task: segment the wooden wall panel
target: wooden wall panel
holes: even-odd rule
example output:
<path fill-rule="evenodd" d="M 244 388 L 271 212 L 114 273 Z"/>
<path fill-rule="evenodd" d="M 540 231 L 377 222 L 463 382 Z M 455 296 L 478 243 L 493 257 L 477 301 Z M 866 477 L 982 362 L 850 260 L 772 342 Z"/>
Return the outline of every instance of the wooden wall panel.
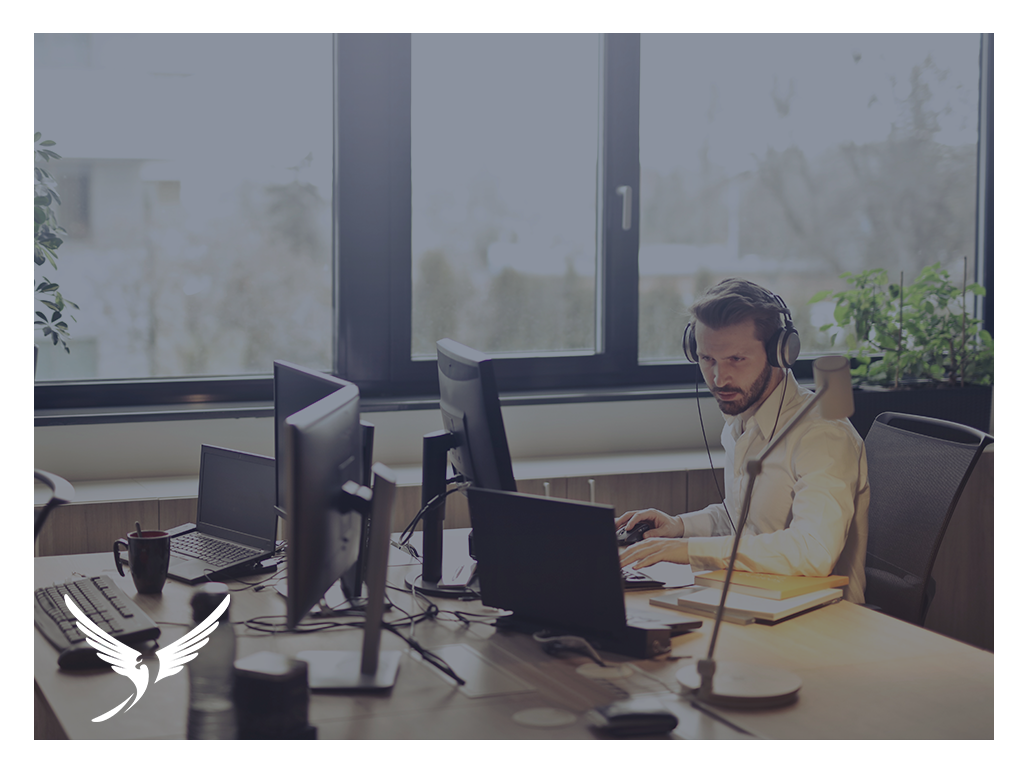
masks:
<path fill-rule="evenodd" d="M 690 470 L 687 474 L 686 495 L 687 502 L 685 512 L 690 512 L 702 509 L 708 505 L 722 501 L 721 489 L 723 485 L 723 467 L 715 468 L 714 477 L 711 469 Z"/>
<path fill-rule="evenodd" d="M 198 497 L 159 499 L 159 529 L 166 530 L 185 524 L 196 522 Z"/>
<path fill-rule="evenodd" d="M 601 504 L 609 504 L 614 506 L 616 517 L 630 510 L 653 508 L 672 514 L 683 513 L 686 506 L 686 473 L 682 471 L 596 476 L 592 478 L 569 478 L 567 498 L 590 501 L 590 480 L 594 480 L 594 501 Z"/>
<path fill-rule="evenodd" d="M 517 490 L 522 493 L 543 496 L 549 496 L 559 498 L 568 498 L 568 481 L 564 478 L 549 478 L 547 479 L 539 479 L 521 480 L 517 481 Z"/>
<path fill-rule="evenodd" d="M 158 500 L 124 500 L 126 501 L 72 504 L 55 509 L 50 515 L 36 543 L 36 555 L 63 555 L 81 553 L 111 552 L 113 542 L 134 529 L 135 522 L 139 521 L 143 530 L 159 529 Z"/>

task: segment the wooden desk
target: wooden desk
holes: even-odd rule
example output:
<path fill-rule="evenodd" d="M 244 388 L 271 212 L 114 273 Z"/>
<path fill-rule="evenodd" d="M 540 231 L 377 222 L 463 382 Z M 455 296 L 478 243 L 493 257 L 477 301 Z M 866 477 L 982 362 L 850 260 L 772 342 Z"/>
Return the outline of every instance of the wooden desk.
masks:
<path fill-rule="evenodd" d="M 753 712 L 718 711 L 732 726 L 694 708 L 680 694 L 675 672 L 704 654 L 710 633 L 710 620 L 699 631 L 674 638 L 673 657 L 631 663 L 628 677 L 599 682 L 576 671 L 589 661 L 583 656 L 550 657 L 529 636 L 499 632 L 487 625 L 442 619 L 416 624 L 413 634 L 424 647 L 437 649 L 471 685 L 481 684 L 489 673 L 520 684 L 517 692 L 473 697 L 412 653 L 403 659 L 395 688 L 383 694 L 311 694 L 309 715 L 321 738 L 380 739 L 569 739 L 594 737 L 582 715 L 590 708 L 631 695 L 654 695 L 681 718 L 674 735 L 683 738 L 745 738 L 733 725 L 761 738 L 993 738 L 993 655 L 845 602 L 773 627 L 723 625 L 716 656 L 789 668 L 801 676 L 804 683 L 798 703 L 781 709 Z M 111 671 L 62 672 L 56 667 L 56 650 L 35 630 L 36 734 L 75 738 L 184 738 L 188 684 L 185 672 L 154 685 L 132 710 L 99 724 L 90 720 L 125 699 L 133 689 L 127 680 Z M 255 634 L 239 623 L 263 615 L 284 615 L 285 605 L 274 589 L 235 591 L 229 613 L 236 626 L 239 656 L 265 650 L 290 654 L 312 649 L 360 649 L 360 630 L 348 630 L 310 634 Z M 167 644 L 189 629 L 191 587 L 169 580 L 161 596 L 136 598 L 162 629 L 161 644 Z M 113 572 L 109 553 L 35 558 L 36 587 L 68 579 L 75 571 L 87 576 L 110 572 L 121 587 L 134 594 L 131 582 Z M 542 707 L 562 710 L 574 716 L 574 723 L 559 727 L 528 727 L 512 719 L 519 710 Z M 435 601 L 440 608 L 487 614 L 494 612 L 477 602 Z M 398 608 L 410 609 L 414 601 L 410 593 L 392 590 L 388 594 Z M 383 648 L 408 651 L 407 643 L 384 630 Z M 408 566 L 393 566 L 390 584 L 401 588 Z M 628 594 L 628 605 L 647 605 L 647 594 Z M 603 653 L 612 664 L 630 661 Z"/>

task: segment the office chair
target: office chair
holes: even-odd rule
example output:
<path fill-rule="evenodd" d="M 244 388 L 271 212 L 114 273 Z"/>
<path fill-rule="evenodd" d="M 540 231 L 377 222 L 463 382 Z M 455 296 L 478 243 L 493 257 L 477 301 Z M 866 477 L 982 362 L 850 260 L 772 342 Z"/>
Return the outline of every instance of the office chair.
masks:
<path fill-rule="evenodd" d="M 49 501 L 35 514 L 35 531 L 34 540 L 38 536 L 51 511 L 56 507 L 71 502 L 74 497 L 74 488 L 67 480 L 51 473 L 36 469 L 34 473 L 34 479 L 43 483 L 52 491 Z"/>
<path fill-rule="evenodd" d="M 870 491 L 865 599 L 867 606 L 922 627 L 936 589 L 931 571 L 946 529 L 960 496 L 983 449 L 993 441 L 993 436 L 963 425 L 938 419 L 885 411 L 876 417 L 865 440 Z"/>

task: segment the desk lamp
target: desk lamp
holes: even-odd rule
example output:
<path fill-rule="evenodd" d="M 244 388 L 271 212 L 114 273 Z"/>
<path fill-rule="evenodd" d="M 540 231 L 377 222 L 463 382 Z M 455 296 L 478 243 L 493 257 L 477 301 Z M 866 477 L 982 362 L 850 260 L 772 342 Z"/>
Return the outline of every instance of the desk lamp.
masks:
<path fill-rule="evenodd" d="M 736 530 L 707 656 L 697 662 L 696 670 L 689 667 L 680 670 L 676 676 L 684 686 L 695 691 L 695 697 L 703 702 L 727 708 L 764 708 L 783 705 L 794 701 L 801 686 L 801 678 L 786 670 L 731 661 L 716 663 L 713 657 L 716 642 L 725 608 L 740 539 L 749 513 L 755 482 L 762 470 L 762 463 L 803 418 L 819 403 L 822 416 L 829 420 L 846 418 L 854 412 L 849 363 L 844 356 L 831 355 L 814 360 L 816 394 L 777 435 L 773 437 L 757 457 L 747 462 L 748 484 Z"/>

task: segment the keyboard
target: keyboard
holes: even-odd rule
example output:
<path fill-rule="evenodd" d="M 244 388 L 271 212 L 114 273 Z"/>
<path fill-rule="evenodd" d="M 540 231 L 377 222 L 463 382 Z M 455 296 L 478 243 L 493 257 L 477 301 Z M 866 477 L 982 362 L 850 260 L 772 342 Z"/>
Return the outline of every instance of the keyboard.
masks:
<path fill-rule="evenodd" d="M 75 618 L 65 605 L 64 594 L 68 595 L 74 602 L 97 626 L 117 639 L 127 644 L 156 639 L 161 634 L 158 626 L 130 597 L 109 578 L 98 576 L 36 589 L 34 611 L 35 625 L 49 642 L 59 651 L 58 663 L 64 668 L 96 668 L 105 666 L 79 629 Z"/>
<path fill-rule="evenodd" d="M 201 559 L 213 566 L 223 567 L 259 557 L 264 552 L 259 549 L 224 541 L 196 531 L 176 536 L 172 540 L 171 547 L 172 553 L 188 558 Z"/>

